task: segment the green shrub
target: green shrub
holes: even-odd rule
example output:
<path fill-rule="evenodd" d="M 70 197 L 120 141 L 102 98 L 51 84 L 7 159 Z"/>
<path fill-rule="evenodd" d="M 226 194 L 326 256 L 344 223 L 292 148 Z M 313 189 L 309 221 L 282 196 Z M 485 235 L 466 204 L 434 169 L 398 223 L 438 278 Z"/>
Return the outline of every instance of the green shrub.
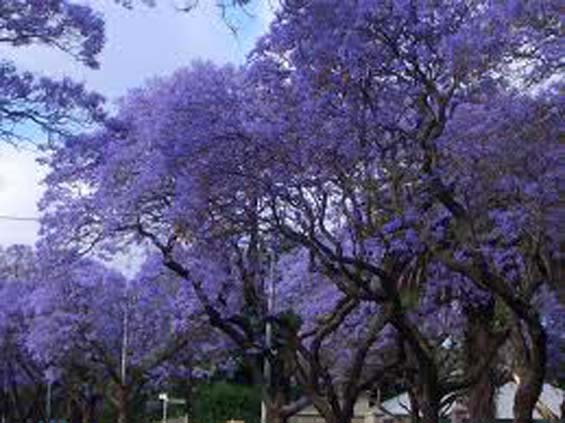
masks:
<path fill-rule="evenodd" d="M 260 389 L 246 385 L 242 385 L 223 382 L 215 382 L 204 384 L 199 387 L 196 395 L 194 407 L 194 421 L 200 423 L 223 423 L 230 419 L 243 420 L 247 423 L 259 423 L 260 419 L 261 397 Z"/>

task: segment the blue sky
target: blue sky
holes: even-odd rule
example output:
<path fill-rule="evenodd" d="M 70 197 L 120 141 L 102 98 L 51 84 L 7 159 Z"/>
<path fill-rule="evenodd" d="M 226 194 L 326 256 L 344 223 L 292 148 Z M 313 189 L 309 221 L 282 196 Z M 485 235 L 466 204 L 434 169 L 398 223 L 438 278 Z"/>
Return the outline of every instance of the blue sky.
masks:
<path fill-rule="evenodd" d="M 232 16 L 230 22 L 238 22 L 240 29 L 235 37 L 219 14 L 212 0 L 201 0 L 199 8 L 188 13 L 180 13 L 174 9 L 175 0 L 162 0 L 156 8 L 137 7 L 133 10 L 127 10 L 114 4 L 112 0 L 87 0 L 89 4 L 104 14 L 106 22 L 107 42 L 101 58 L 101 69 L 95 71 L 87 69 L 61 53 L 35 46 L 17 49 L 0 48 L 0 58 L 14 60 L 20 67 L 54 77 L 67 75 L 84 82 L 91 88 L 104 94 L 111 102 L 151 77 L 166 75 L 198 58 L 211 60 L 217 63 L 243 63 L 258 36 L 266 31 L 273 12 L 271 2 L 262 0 L 252 5 L 247 14 L 240 12 Z M 25 216 L 37 216 L 36 202 L 41 196 L 42 188 L 40 182 L 46 172 L 35 163 L 36 154 L 28 149 L 17 149 L 0 145 L 0 215 Z M 38 225 L 32 221 L 14 222 L 0 219 L 0 245 L 5 246 L 16 243 L 32 244 L 36 240 Z"/>

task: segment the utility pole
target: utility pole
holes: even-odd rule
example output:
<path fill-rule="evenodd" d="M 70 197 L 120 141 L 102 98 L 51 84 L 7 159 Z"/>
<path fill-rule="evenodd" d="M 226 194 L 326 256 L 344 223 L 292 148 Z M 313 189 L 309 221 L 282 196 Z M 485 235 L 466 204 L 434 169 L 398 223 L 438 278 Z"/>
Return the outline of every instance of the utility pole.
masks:
<path fill-rule="evenodd" d="M 274 250 L 272 248 L 270 256 L 270 268 L 268 280 L 267 295 L 267 319 L 265 327 L 265 346 L 268 353 L 265 357 L 264 362 L 264 372 L 265 394 L 262 402 L 261 417 L 261 423 L 267 423 L 267 405 L 266 403 L 268 391 L 272 383 L 272 370 L 270 361 L 268 356 L 271 352 L 273 346 L 272 333 L 272 319 L 271 319 L 275 304 L 275 262 L 276 258 Z"/>
<path fill-rule="evenodd" d="M 129 333 L 128 329 L 129 325 L 129 282 L 126 288 L 126 294 L 124 315 L 123 322 L 123 333 L 122 342 L 121 357 L 120 376 L 122 385 L 125 386 L 127 377 L 127 357 L 129 338 Z"/>
<path fill-rule="evenodd" d="M 118 416 L 118 423 L 125 423 L 128 418 L 129 400 L 129 391 L 127 375 L 129 340 L 130 297 L 129 280 L 126 284 L 124 296 L 124 313 L 122 323 L 122 342 L 120 355 L 119 378 L 119 383 L 117 386 Z"/>

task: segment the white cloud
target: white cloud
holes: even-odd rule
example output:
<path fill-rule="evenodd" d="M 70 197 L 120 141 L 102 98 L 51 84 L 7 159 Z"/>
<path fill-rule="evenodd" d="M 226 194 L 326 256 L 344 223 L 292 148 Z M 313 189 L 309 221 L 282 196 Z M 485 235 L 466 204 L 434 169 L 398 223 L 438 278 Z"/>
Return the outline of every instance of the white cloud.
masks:
<path fill-rule="evenodd" d="M 258 17 L 260 21 L 261 25 L 260 32 L 265 33 L 269 28 L 270 24 L 273 20 L 278 9 L 280 9 L 281 5 L 279 0 L 266 0 L 260 2 L 258 6 Z"/>
<path fill-rule="evenodd" d="M 24 150 L 17 150 L 11 146 L 0 146 L 0 216 L 31 217 L 38 216 L 36 203 L 43 191 L 40 183 L 45 174 L 45 169 L 41 168 L 35 161 L 36 153 Z M 38 223 L 33 221 L 17 221 L 0 218 L 0 245 L 7 246 L 13 244 L 31 244 L 35 241 L 39 227 Z"/>
<path fill-rule="evenodd" d="M 128 10 L 115 4 L 109 0 L 88 1 L 103 14 L 106 22 L 107 42 L 101 57 L 101 69 L 91 70 L 72 60 L 64 53 L 37 46 L 14 49 L 4 48 L 0 50 L 3 56 L 14 61 L 24 68 L 58 77 L 69 75 L 80 81 L 85 81 L 90 88 L 98 91 L 112 98 L 125 94 L 128 89 L 138 86 L 145 80 L 153 76 L 169 74 L 180 67 L 186 66 L 196 58 L 211 60 L 220 64 L 231 62 L 242 63 L 257 37 L 266 27 L 265 21 L 269 15 L 269 6 L 255 6 L 260 9 L 250 17 L 241 12 L 235 17 L 242 28 L 240 36 L 235 37 L 221 17 L 213 2 L 202 2 L 198 8 L 188 13 L 179 12 L 166 1 L 158 2 L 159 6 L 151 8 L 141 6 Z"/>
<path fill-rule="evenodd" d="M 262 0 L 253 5 L 250 17 L 239 11 L 235 16 L 242 30 L 236 38 L 222 19 L 212 1 L 201 1 L 199 8 L 189 13 L 181 13 L 175 10 L 172 1 L 161 0 L 157 8 L 139 6 L 130 11 L 116 5 L 112 0 L 86 0 L 105 15 L 108 41 L 101 57 L 101 70 L 90 70 L 72 60 L 63 53 L 36 46 L 15 49 L 0 47 L 1 58 L 12 60 L 23 68 L 54 77 L 70 76 L 112 99 L 125 94 L 130 89 L 155 76 L 166 75 L 198 58 L 210 60 L 220 64 L 230 62 L 243 63 L 256 38 L 265 30 L 272 14 L 270 5 Z M 35 163 L 35 154 L 0 144 L 0 214 L 23 216 L 37 216 L 36 204 L 42 193 L 40 182 L 46 171 Z M 0 246 L 15 243 L 34 243 L 37 237 L 38 223 L 0 220 Z"/>

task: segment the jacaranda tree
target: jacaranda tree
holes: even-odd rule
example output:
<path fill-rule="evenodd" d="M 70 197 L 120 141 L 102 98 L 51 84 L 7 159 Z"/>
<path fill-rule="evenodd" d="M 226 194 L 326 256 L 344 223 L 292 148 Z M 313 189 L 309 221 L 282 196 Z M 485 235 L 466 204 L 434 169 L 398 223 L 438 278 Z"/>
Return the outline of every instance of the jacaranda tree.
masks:
<path fill-rule="evenodd" d="M 6 421 L 24 421 L 28 419 L 40 419 L 45 418 L 43 403 L 45 396 L 45 390 L 44 377 L 41 366 L 33 357 L 26 347 L 25 337 L 30 325 L 30 315 L 28 311 L 28 300 L 31 293 L 36 287 L 35 279 L 37 263 L 36 257 L 31 248 L 24 246 L 13 246 L 0 250 L 0 374 L 2 386 L 0 393 L 0 418 Z"/>
<path fill-rule="evenodd" d="M 107 394 L 115 408 L 118 422 L 131 422 L 133 418 L 133 402 L 146 392 L 153 392 L 166 383 L 171 374 L 171 366 L 181 373 L 186 356 L 190 355 L 194 366 L 202 356 L 199 352 L 207 345 L 214 346 L 215 342 L 196 304 L 186 295 L 190 292 L 172 278 L 155 271 L 150 260 L 143 268 L 143 275 L 130 280 L 94 261 L 84 259 L 74 261 L 65 268 L 55 267 L 41 272 L 42 281 L 29 298 L 33 317 L 27 333 L 27 347 L 37 362 L 49 370 L 50 375 L 58 375 L 63 383 L 74 378 L 79 382 L 78 386 L 66 386 L 68 396 L 75 395 L 82 421 L 92 421 L 100 418 L 101 405 Z"/>
<path fill-rule="evenodd" d="M 546 265 L 556 253 L 557 241 L 544 219 L 556 201 L 557 169 L 556 157 L 559 104 L 547 80 L 558 73 L 560 24 L 555 3 L 510 2 L 453 2 L 439 5 L 411 2 L 362 2 L 356 3 L 288 2 L 257 49 L 255 76 L 265 96 L 277 97 L 293 86 L 298 94 L 290 98 L 291 115 L 281 114 L 283 99 L 266 112 L 265 150 L 285 142 L 288 147 L 266 171 L 270 176 L 265 186 L 272 198 L 270 219 L 277 229 L 309 247 L 325 261 L 344 272 L 371 275 L 355 284 L 363 290 L 371 278 L 379 280 L 387 296 L 398 304 L 398 271 L 405 271 L 420 258 L 451 271 L 479 289 L 485 289 L 502 302 L 526 333 L 531 350 L 515 403 L 516 420 L 529 420 L 541 388 L 545 365 L 545 335 L 542 322 L 533 304 L 533 295 L 542 284 L 551 283 L 552 272 Z M 416 329 L 403 319 L 397 323 L 419 360 L 420 408 L 425 420 L 434 420 L 445 386 L 439 378 L 436 359 Z M 539 166 L 526 174 L 519 169 L 526 154 Z M 535 187 L 532 200 L 508 196 L 518 188 L 527 191 Z M 370 249 L 376 243 L 388 248 L 384 258 Z M 475 166 L 471 172 L 464 170 L 466 159 Z M 519 231 L 507 226 L 519 222 Z M 478 122 L 470 111 L 481 114 Z M 516 212 L 523 220 L 513 221 Z M 511 180 L 514 188 L 503 187 Z M 527 122 L 523 116 L 536 116 Z M 518 141 L 521 147 L 509 147 Z"/>
<path fill-rule="evenodd" d="M 296 0 L 282 3 L 269 33 L 260 40 L 247 65 L 240 69 L 201 63 L 140 88 L 123 99 L 119 111 L 98 130 L 65 139 L 45 161 L 52 167 L 43 203 L 42 244 L 61 252 L 110 254 L 142 243 L 159 252 L 162 265 L 188 285 L 212 325 L 225 336 L 226 347 L 244 355 L 254 370 L 254 381 L 265 386 L 270 422 L 283 422 L 305 402 L 284 391 L 294 382 L 329 423 L 349 423 L 359 393 L 382 385 L 384 373 L 396 374 L 410 394 L 413 417 L 428 423 L 437 423 L 443 408 L 457 396 L 466 395 L 473 418 L 491 418 L 499 369 L 508 370 L 520 380 L 513 410 L 518 423 L 530 421 L 547 372 L 548 354 L 560 356 L 560 337 L 550 330 L 558 309 L 553 290 L 559 283 L 555 264 L 562 236 L 556 228 L 560 181 L 558 147 L 562 103 L 558 100 L 561 23 L 556 2 L 521 2 L 453 1 L 449 2 Z M 270 309 L 268 284 L 274 281 L 285 307 Z M 265 324 L 272 323 L 275 345 L 265 349 Z M 261 370 L 266 360 L 278 377 L 269 381 Z M 511 361 L 501 361 L 500 347 L 513 352 Z M 479 360 L 472 353 L 482 349 Z"/>

